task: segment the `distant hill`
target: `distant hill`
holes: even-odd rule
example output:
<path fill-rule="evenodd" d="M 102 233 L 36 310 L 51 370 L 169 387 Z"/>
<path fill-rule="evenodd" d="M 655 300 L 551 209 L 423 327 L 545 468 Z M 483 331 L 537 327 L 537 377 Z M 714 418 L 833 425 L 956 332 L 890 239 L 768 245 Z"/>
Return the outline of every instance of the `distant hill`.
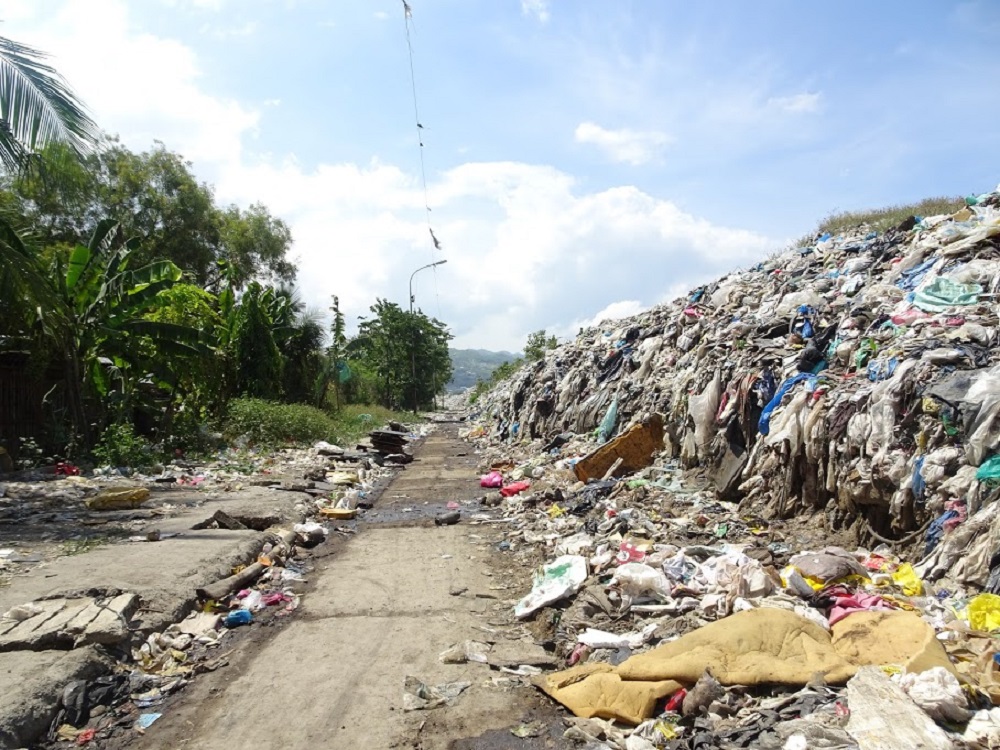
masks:
<path fill-rule="evenodd" d="M 454 371 L 453 377 L 447 386 L 448 392 L 459 392 L 473 386 L 480 379 L 487 379 L 494 369 L 501 364 L 517 359 L 520 355 L 515 353 L 472 349 L 467 350 L 449 349 Z"/>

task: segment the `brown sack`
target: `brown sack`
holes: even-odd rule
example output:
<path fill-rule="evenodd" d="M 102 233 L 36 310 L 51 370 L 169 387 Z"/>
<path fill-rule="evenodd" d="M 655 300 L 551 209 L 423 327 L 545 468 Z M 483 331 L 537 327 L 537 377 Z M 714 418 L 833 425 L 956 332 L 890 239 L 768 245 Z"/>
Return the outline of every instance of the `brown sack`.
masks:
<path fill-rule="evenodd" d="M 613 719 L 636 725 L 653 715 L 657 701 L 676 692 L 684 686 L 671 680 L 653 682 L 625 681 L 614 672 L 614 668 L 605 663 L 583 664 L 561 672 L 538 676 L 532 679 L 533 684 L 581 718 L 594 718 Z"/>
<path fill-rule="evenodd" d="M 756 685 L 760 684 L 805 685 L 819 673 L 830 684 L 843 684 L 855 673 L 856 667 L 843 659 L 833 648 L 829 634 L 820 626 L 790 611 L 771 608 L 761 608 L 739 613 L 711 623 L 676 640 L 630 658 L 618 667 L 618 673 L 624 680 L 675 680 L 693 684 L 707 669 L 724 685 Z"/>
<path fill-rule="evenodd" d="M 914 613 L 906 611 L 866 611 L 852 613 L 832 626 L 832 645 L 839 655 L 855 666 L 878 666 L 886 664 L 900 665 L 906 671 L 919 673 L 936 666 L 940 666 L 955 674 L 954 668 L 942 644 L 937 640 L 935 630 Z"/>

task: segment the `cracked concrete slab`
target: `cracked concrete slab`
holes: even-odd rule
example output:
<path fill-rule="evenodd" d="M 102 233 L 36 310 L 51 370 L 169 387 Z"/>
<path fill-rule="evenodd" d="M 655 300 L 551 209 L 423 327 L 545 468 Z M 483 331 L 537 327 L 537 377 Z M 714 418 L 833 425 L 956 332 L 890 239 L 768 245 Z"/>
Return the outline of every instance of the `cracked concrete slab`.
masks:
<path fill-rule="evenodd" d="M 113 644 L 123 642 L 129 635 L 129 620 L 138 608 L 139 600 L 135 594 L 126 593 L 114 597 L 94 598 L 59 598 L 27 603 L 13 609 L 28 615 L 22 619 L 3 618 L 0 622 L 0 651 L 67 649 L 89 644 Z"/>

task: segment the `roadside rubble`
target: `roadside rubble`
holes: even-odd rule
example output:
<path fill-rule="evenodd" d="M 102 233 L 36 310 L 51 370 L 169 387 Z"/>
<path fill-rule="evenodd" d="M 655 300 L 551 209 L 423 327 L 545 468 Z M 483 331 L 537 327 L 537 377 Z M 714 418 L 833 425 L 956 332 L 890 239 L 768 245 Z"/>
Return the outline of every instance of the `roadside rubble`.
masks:
<path fill-rule="evenodd" d="M 5 476 L 0 488 L 0 528 L 5 540 L 0 551 L 0 574 L 16 585 L 18 577 L 41 576 L 59 556 L 67 554 L 66 540 L 82 540 L 76 553 L 86 552 L 87 531 L 99 529 L 102 545 L 182 541 L 212 529 L 260 533 L 251 558 L 220 579 L 187 592 L 185 602 L 175 603 L 190 614 L 179 622 L 151 629 L 142 613 L 149 604 L 133 592 L 117 590 L 65 591 L 10 607 L 0 615 L 0 654 L 28 651 L 77 650 L 92 655 L 87 679 L 74 679 L 62 687 L 58 707 L 48 706 L 51 721 L 45 743 L 99 744 L 149 729 L 169 707 L 168 700 L 198 674 L 223 667 L 239 633 L 262 624 L 275 624 L 298 608 L 310 567 L 304 551 L 321 543 L 330 535 L 350 536 L 356 532 L 351 520 L 371 507 L 376 491 L 404 467 L 391 465 L 377 449 L 364 445 L 353 451 L 321 442 L 308 449 L 288 449 L 272 454 L 227 451 L 205 465 L 165 466 L 156 474 L 101 472 L 86 476 L 31 472 Z M 208 509 L 218 508 L 187 531 L 143 530 L 203 506 Z M 27 715 L 0 730 L 0 742 L 34 735 L 49 719 Z M 268 492 L 285 493 L 296 502 L 294 514 L 268 512 Z M 404 443 L 427 434 L 433 427 L 422 425 L 399 430 Z M 249 501 L 219 505 L 213 501 L 229 496 Z"/>
<path fill-rule="evenodd" d="M 531 586 L 508 604 L 561 665 L 538 669 L 532 683 L 573 712 L 565 736 L 591 748 L 831 748 L 1000 748 L 1000 530 L 1000 358 L 996 349 L 1000 282 L 1000 196 L 999 192 L 969 198 L 967 207 L 952 216 L 918 218 L 881 236 L 862 228 L 840 237 L 825 237 L 695 290 L 684 299 L 582 334 L 482 397 L 467 438 L 480 445 L 484 504 L 502 514 L 504 538 L 496 548 L 538 571 Z M 449 657 L 488 662 L 489 645 L 469 642 L 447 652 Z"/>
<path fill-rule="evenodd" d="M 305 493 L 313 498 L 312 504 L 301 506 L 304 513 L 322 512 L 332 520 L 351 520 L 366 506 L 366 497 L 379 482 L 385 482 L 396 470 L 385 454 L 369 443 L 350 450 L 322 442 L 311 448 L 290 448 L 269 452 L 245 448 L 221 450 L 213 460 L 198 462 L 179 459 L 146 473 L 103 467 L 84 477 L 77 467 L 39 469 L 0 474 L 0 585 L 64 554 L 86 551 L 92 543 L 163 541 L 169 536 L 136 533 L 154 521 L 169 519 L 217 500 L 238 496 L 252 489 Z M 403 443 L 427 435 L 430 425 L 409 425 L 399 434 Z M 256 518 L 245 523 L 239 521 L 215 526 L 229 529 L 252 528 L 261 531 L 272 525 Z M 400 449 L 412 461 L 412 454 Z"/>

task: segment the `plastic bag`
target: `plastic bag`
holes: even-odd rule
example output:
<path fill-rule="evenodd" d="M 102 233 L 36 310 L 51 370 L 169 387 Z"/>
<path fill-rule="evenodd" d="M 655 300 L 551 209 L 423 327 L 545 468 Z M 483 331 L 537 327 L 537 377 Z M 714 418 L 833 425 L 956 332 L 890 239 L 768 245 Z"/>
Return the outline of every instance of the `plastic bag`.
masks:
<path fill-rule="evenodd" d="M 1000 596 L 989 593 L 981 593 L 972 599 L 967 606 L 966 613 L 970 627 L 978 631 L 991 632 L 1000 629 Z"/>
<path fill-rule="evenodd" d="M 493 471 L 480 477 L 480 486 L 484 488 L 500 488 L 503 484 L 503 477 L 501 473 L 496 471 Z"/>
<path fill-rule="evenodd" d="M 631 597 L 650 596 L 658 598 L 669 598 L 673 588 L 663 572 L 643 563 L 627 563 L 617 568 L 611 583 L 618 586 L 624 594 Z"/>
<path fill-rule="evenodd" d="M 714 433 L 714 420 L 719 408 L 721 393 L 721 384 L 720 375 L 718 370 L 701 394 L 688 396 L 688 413 L 695 426 L 694 432 L 696 448 L 700 456 L 706 455 Z"/>
<path fill-rule="evenodd" d="M 976 478 L 979 482 L 994 486 L 1000 485 L 1000 455 L 994 455 L 977 468 Z"/>
<path fill-rule="evenodd" d="M 500 492 L 503 497 L 511 497 L 530 488 L 531 484 L 527 481 L 519 481 L 501 488 Z"/>
<path fill-rule="evenodd" d="M 549 604 L 576 593 L 582 586 L 588 575 L 586 558 L 578 555 L 564 555 L 544 565 L 540 571 L 536 573 L 531 592 L 515 605 L 515 617 L 522 618 Z"/>
<path fill-rule="evenodd" d="M 598 432 L 597 441 L 599 445 L 606 443 L 614 433 L 618 418 L 618 400 L 616 395 L 609 407 L 599 427 Z"/>
<path fill-rule="evenodd" d="M 899 684 L 915 703 L 936 721 L 960 723 L 969 719 L 970 715 L 962 688 L 956 676 L 943 667 L 935 667 L 920 673 L 905 673 L 899 676 Z"/>
<path fill-rule="evenodd" d="M 905 563 L 900 565 L 891 575 L 893 582 L 900 587 L 905 595 L 910 596 L 918 596 L 922 594 L 923 590 L 923 584 L 919 577 L 916 573 L 911 564 Z"/>

